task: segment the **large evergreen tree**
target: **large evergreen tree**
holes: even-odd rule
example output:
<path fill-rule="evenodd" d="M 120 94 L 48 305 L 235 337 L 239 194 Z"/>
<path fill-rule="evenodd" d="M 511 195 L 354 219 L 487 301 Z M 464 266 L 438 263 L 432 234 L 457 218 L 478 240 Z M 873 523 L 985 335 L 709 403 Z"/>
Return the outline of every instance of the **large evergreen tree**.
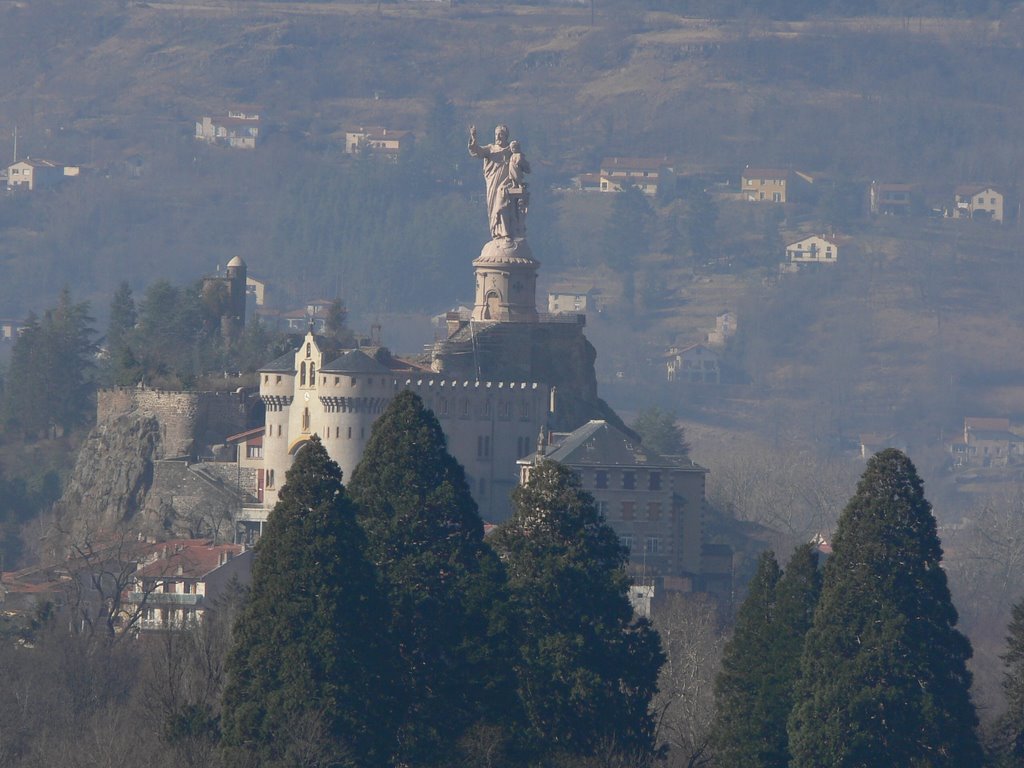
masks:
<path fill-rule="evenodd" d="M 905 454 L 889 448 L 870 459 L 856 491 L 841 516 L 833 544 L 834 554 L 826 564 L 821 598 L 806 642 L 790 725 L 790 747 L 795 768 L 851 767 L 887 765 L 931 768 L 980 765 L 982 755 L 975 731 L 977 717 L 969 697 L 971 677 L 965 665 L 972 652 L 968 640 L 956 630 L 957 615 L 949 594 L 935 522 L 915 468 Z"/>
<path fill-rule="evenodd" d="M 572 755 L 587 756 L 610 748 L 642 758 L 651 754 L 653 730 L 649 707 L 664 658 L 658 635 L 645 619 L 635 619 L 627 595 L 629 581 L 624 569 L 627 554 L 614 531 L 605 524 L 592 497 L 583 490 L 574 472 L 556 463 L 548 461 L 533 468 L 529 481 L 513 492 L 514 514 L 493 536 L 493 543 L 506 565 L 513 608 L 517 623 L 520 652 L 515 662 L 520 696 L 529 720 L 532 743 Z"/>
<path fill-rule="evenodd" d="M 87 420 L 90 414 L 91 372 L 95 347 L 92 338 L 94 334 L 88 302 L 74 303 L 69 290 L 64 288 L 56 306 L 46 311 L 41 320 L 30 314 L 22 332 L 15 341 L 4 392 L 4 415 L 8 424 L 27 434 L 42 434 L 55 428 L 69 429 Z"/>
<path fill-rule="evenodd" d="M 740 609 L 733 636 L 726 648 L 720 673 L 716 681 L 716 718 L 713 735 L 716 764 L 724 767 L 783 768 L 789 765 L 787 721 L 792 705 L 804 640 L 811 623 L 821 584 L 817 568 L 817 555 L 811 545 L 802 545 L 796 549 L 784 572 L 780 572 L 772 552 L 763 553 L 746 599 Z"/>
<path fill-rule="evenodd" d="M 715 683 L 716 717 L 712 732 L 712 747 L 717 765 L 733 768 L 777 765 L 784 751 L 784 739 L 780 739 L 772 725 L 778 718 L 775 709 L 784 705 L 776 699 L 774 655 L 771 651 L 775 635 L 776 592 L 781 572 L 773 552 L 769 551 L 761 554 L 756 573 L 749 585 L 747 596 L 739 609 L 733 634 L 725 648 L 720 671 Z M 789 710 L 783 710 L 783 724 Z"/>
<path fill-rule="evenodd" d="M 512 651 L 503 632 L 504 574 L 495 554 L 483 543 L 483 525 L 460 464 L 446 451 L 446 441 L 438 421 L 416 394 L 406 391 L 396 396 L 376 423 L 349 486 L 369 542 L 369 554 L 383 574 L 392 611 L 391 627 L 402 657 L 404 699 L 396 745 L 396 761 L 423 765 L 450 755 L 454 745 L 473 723 L 514 719 L 514 688 L 507 664 Z"/>
<path fill-rule="evenodd" d="M 391 746 L 394 679 L 393 649 L 388 636 L 387 611 L 376 571 L 365 555 L 365 539 L 341 482 L 341 472 L 316 437 L 297 456 L 256 550 L 251 600 L 235 625 L 235 642 L 228 661 L 228 680 L 223 699 L 223 741 L 229 764 L 270 766 L 315 765 L 384 765 Z"/>

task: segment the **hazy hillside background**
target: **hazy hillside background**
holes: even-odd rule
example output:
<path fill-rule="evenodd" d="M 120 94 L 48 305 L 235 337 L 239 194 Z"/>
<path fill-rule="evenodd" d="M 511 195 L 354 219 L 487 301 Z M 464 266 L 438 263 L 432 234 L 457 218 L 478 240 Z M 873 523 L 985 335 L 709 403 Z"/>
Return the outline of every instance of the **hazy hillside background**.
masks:
<path fill-rule="evenodd" d="M 85 175 L 49 192 L 0 197 L 0 317 L 22 317 L 52 305 L 64 284 L 92 305 L 101 329 L 114 288 L 126 278 L 138 292 L 158 278 L 187 283 L 241 254 L 284 309 L 310 298 L 344 298 L 357 328 L 383 321 L 385 342 L 407 353 L 433 337 L 425 319 L 471 297 L 470 263 L 486 236 L 478 166 L 465 153 L 466 128 L 474 122 L 486 137 L 496 121 L 508 122 L 533 163 L 530 234 L 545 287 L 563 279 L 591 280 L 601 288 L 605 310 L 587 321 L 596 348 L 603 396 L 627 415 L 653 402 L 674 409 L 687 423 L 695 457 L 709 466 L 712 499 L 739 515 L 769 522 L 795 539 L 829 529 L 860 468 L 852 458 L 861 432 L 896 434 L 921 468 L 942 520 L 976 517 L 987 502 L 953 482 L 943 444 L 971 414 L 1024 420 L 1024 258 L 1019 217 L 1003 225 L 936 218 L 869 219 L 866 188 L 873 179 L 921 184 L 926 208 L 949 206 L 955 185 L 978 181 L 1020 191 L 1024 162 L 1017 123 L 1024 108 L 1024 10 L 1012 3 L 858 3 L 857 17 L 844 16 L 844 3 L 775 2 L 752 14 L 746 3 L 679 2 L 566 4 L 448 3 L 159 2 L 0 0 L 0 159 L 29 156 L 85 166 Z M 679 193 L 633 209 L 606 196 L 557 191 L 610 155 L 668 156 L 684 180 Z M 669 345 L 699 341 L 723 309 L 738 311 L 740 332 L 725 354 L 728 384 L 719 389 L 669 386 L 661 357 Z M 810 170 L 828 182 L 818 201 L 784 209 L 726 201 L 746 164 Z M 238 104 L 258 104 L 267 135 L 254 153 L 205 147 L 193 140 L 194 120 Z M 787 240 L 828 229 L 849 237 L 850 249 L 833 270 L 775 279 Z M 361 124 L 415 130 L 417 148 L 397 166 L 343 156 L 344 129 Z M 1024 585 L 1011 567 L 990 615 L 977 608 L 971 618 L 1001 631 L 1006 605 Z M 980 490 L 1014 497 L 1021 479 L 1013 476 Z M 982 594 L 987 570 L 960 594 Z"/>

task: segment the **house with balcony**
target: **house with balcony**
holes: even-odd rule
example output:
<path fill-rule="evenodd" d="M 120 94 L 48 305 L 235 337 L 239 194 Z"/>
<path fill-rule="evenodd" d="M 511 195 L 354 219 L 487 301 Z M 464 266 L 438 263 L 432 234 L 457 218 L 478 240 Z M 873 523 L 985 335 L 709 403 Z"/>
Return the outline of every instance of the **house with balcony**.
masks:
<path fill-rule="evenodd" d="M 156 631 L 185 628 L 201 622 L 209 611 L 215 610 L 218 599 L 224 595 L 232 581 L 244 586 L 250 584 L 253 551 L 240 544 L 214 544 L 205 540 L 185 539 L 163 542 L 154 546 L 144 561 L 140 563 L 124 596 L 124 605 L 143 611 L 137 626 L 140 631 Z"/>
<path fill-rule="evenodd" d="M 721 371 L 719 354 L 704 344 L 697 343 L 682 347 L 671 347 L 665 355 L 666 359 L 667 380 L 671 382 L 700 384 L 712 384 L 717 385 L 721 383 Z"/>
<path fill-rule="evenodd" d="M 809 236 L 786 245 L 785 253 L 787 265 L 800 266 L 810 264 L 836 264 L 840 243 L 834 236 L 822 234 Z"/>

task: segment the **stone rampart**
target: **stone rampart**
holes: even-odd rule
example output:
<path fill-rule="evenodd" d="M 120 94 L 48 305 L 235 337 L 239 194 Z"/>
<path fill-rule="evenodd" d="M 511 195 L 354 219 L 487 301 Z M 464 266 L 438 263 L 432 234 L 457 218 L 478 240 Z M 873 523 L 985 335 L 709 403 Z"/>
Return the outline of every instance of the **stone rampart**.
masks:
<path fill-rule="evenodd" d="M 97 424 L 111 423 L 119 417 L 133 413 L 140 417 L 153 417 L 159 422 L 161 439 L 156 459 L 178 456 L 195 456 L 199 446 L 219 441 L 228 435 L 243 431 L 247 425 L 246 416 L 245 392 L 189 392 L 142 388 L 121 387 L 100 390 L 97 395 Z"/>

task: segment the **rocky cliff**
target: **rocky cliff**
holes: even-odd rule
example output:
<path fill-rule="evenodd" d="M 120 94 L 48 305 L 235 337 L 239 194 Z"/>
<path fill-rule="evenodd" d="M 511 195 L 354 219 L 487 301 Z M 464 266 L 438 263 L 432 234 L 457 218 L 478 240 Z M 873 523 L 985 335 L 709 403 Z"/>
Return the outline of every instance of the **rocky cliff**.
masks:
<path fill-rule="evenodd" d="M 75 467 L 56 509 L 57 525 L 63 533 L 77 534 L 84 530 L 109 530 L 126 523 L 141 530 L 152 528 L 151 522 L 138 519 L 153 478 L 153 461 L 161 447 L 161 431 L 157 417 L 129 413 L 98 424 L 91 432 L 80 450 Z"/>
<path fill-rule="evenodd" d="M 193 532 L 196 509 L 210 506 L 222 510 L 224 493 L 211 482 L 211 497 L 218 497 L 209 504 L 192 492 L 187 516 L 173 505 L 173 494 L 166 492 L 150 502 L 149 497 L 154 481 L 156 463 L 176 456 L 187 470 L 202 446 L 222 441 L 225 436 L 243 431 L 247 424 L 246 393 L 192 392 L 174 392 L 136 388 L 118 388 L 99 391 L 97 406 L 97 423 L 83 445 L 64 493 L 54 510 L 59 537 L 80 536 L 83 531 L 103 531 L 125 526 L 147 534 Z"/>

